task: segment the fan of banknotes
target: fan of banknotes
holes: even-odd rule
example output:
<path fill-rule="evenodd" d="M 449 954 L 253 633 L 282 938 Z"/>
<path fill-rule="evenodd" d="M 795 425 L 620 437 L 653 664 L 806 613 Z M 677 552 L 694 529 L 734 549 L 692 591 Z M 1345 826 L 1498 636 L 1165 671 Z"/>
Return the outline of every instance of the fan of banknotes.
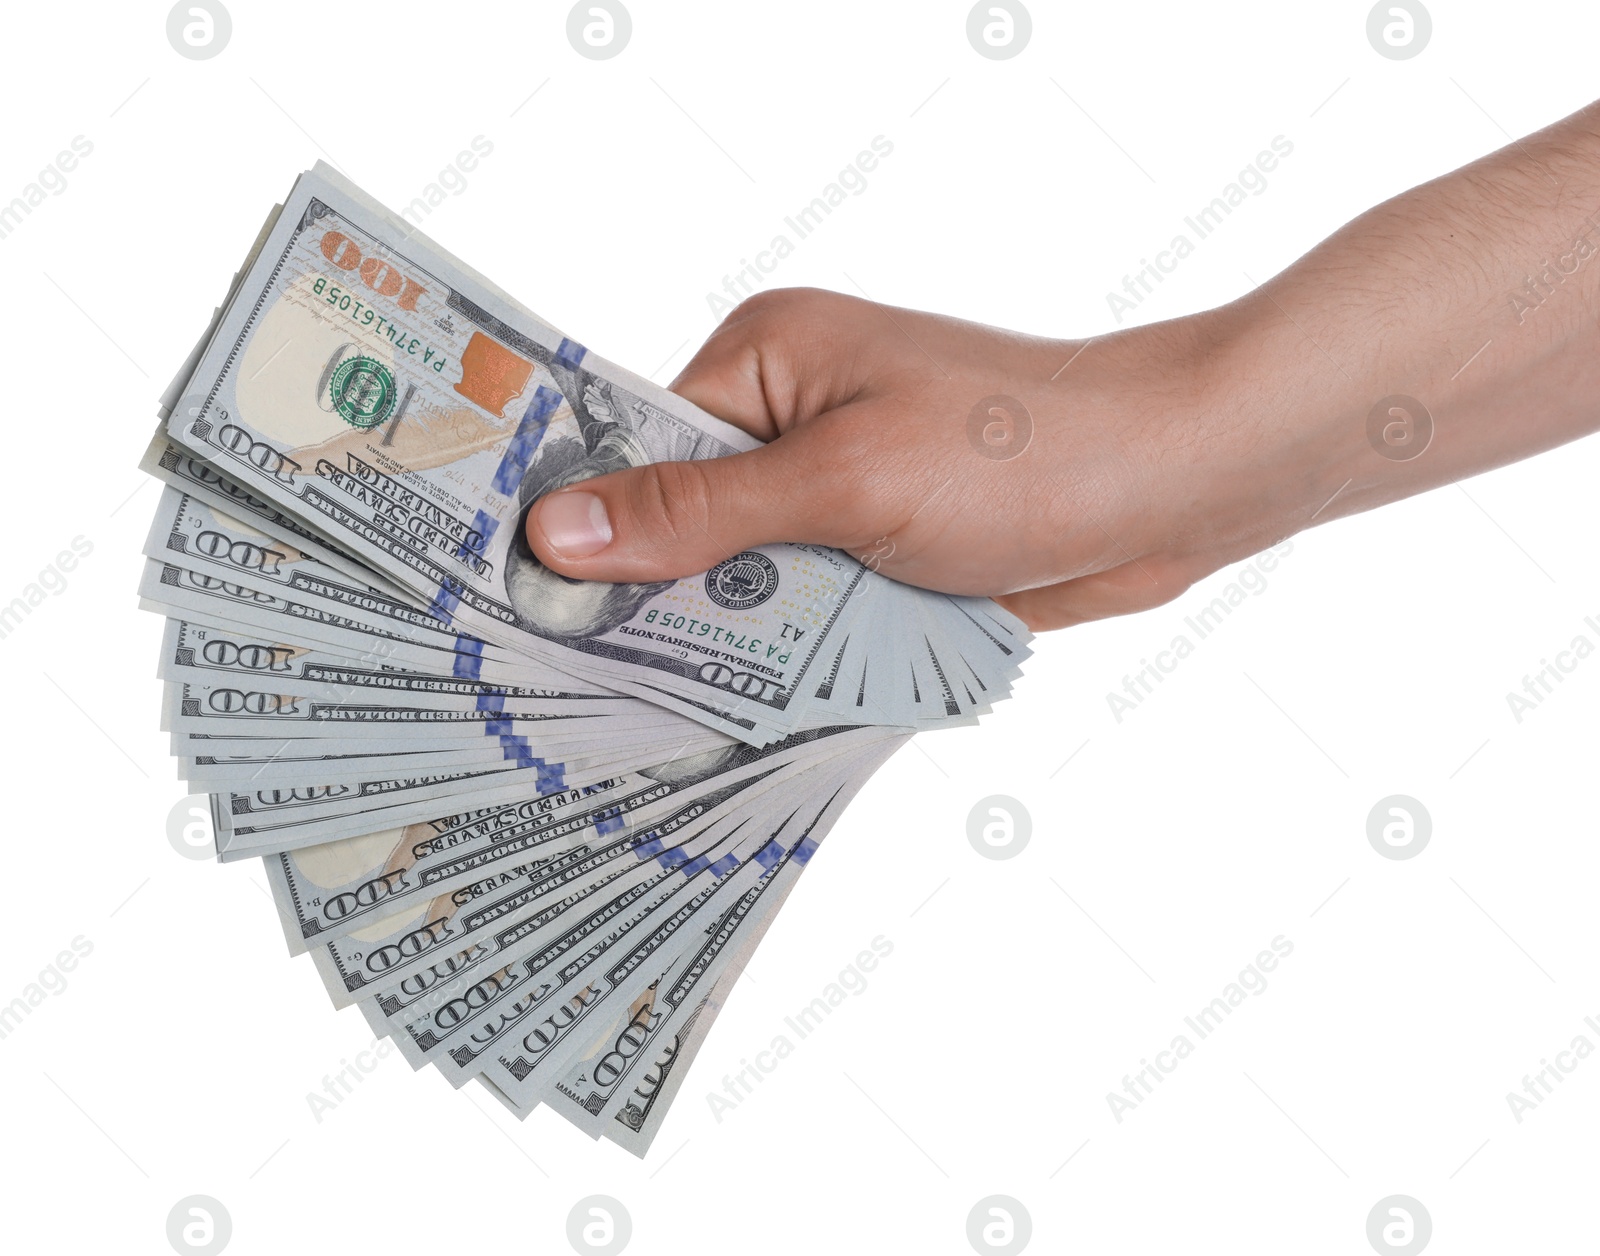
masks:
<path fill-rule="evenodd" d="M 701 577 L 641 584 L 576 583 L 542 567 L 526 543 L 523 517 L 542 492 L 626 466 L 733 454 L 756 442 L 672 394 L 588 352 L 320 163 L 269 217 L 208 330 L 162 401 L 162 423 L 141 465 L 165 485 L 146 543 L 140 604 L 167 617 L 160 661 L 164 722 L 185 779 L 209 794 L 219 859 L 262 858 L 292 954 L 308 954 L 337 1007 L 353 1005 L 417 1067 L 436 1066 L 456 1088 L 475 1081 L 521 1118 L 543 1102 L 586 1131 L 644 1155 L 705 1034 L 762 934 L 842 810 L 878 766 L 915 731 L 971 722 L 1007 693 L 1030 649 L 1024 626 L 989 600 L 939 595 L 897 584 L 827 547 L 777 544 L 731 555 Z"/>

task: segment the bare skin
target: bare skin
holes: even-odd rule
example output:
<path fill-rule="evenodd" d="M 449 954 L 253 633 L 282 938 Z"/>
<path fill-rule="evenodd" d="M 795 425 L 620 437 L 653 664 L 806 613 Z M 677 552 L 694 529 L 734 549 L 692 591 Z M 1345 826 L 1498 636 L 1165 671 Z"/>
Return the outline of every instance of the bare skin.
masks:
<path fill-rule="evenodd" d="M 729 315 L 671 387 L 690 401 L 770 443 L 756 451 L 710 462 L 659 464 L 600 477 L 546 496 L 529 516 L 529 541 L 542 563 L 580 579 L 644 581 L 694 574 L 751 545 L 790 540 L 840 546 L 893 578 L 943 591 L 993 596 L 1038 631 L 1146 609 L 1176 597 L 1197 580 L 1292 534 L 1550 449 L 1600 427 L 1600 104 L 1595 106 L 1362 214 L 1272 280 L 1223 308 L 1080 342 L 1029 336 L 815 290 L 777 290 L 752 298 Z M 993 395 L 1019 400 L 1032 422 L 1015 425 L 1008 457 L 985 456 L 968 432 L 975 404 Z M 1377 404 L 1397 394 L 1421 401 L 1434 425 L 1430 443 L 1420 449 L 1419 416 Z M 1369 439 L 1369 414 L 1391 436 Z"/>

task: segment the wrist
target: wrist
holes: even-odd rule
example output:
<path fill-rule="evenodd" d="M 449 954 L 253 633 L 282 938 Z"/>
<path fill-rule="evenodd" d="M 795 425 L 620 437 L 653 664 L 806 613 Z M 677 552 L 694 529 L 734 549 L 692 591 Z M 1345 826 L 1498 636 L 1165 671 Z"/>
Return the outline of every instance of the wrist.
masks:
<path fill-rule="evenodd" d="M 1239 557 L 1252 553 L 1310 526 L 1382 505 L 1434 485 L 1437 459 L 1422 457 L 1433 445 L 1438 393 L 1428 373 L 1419 372 L 1415 349 L 1367 326 L 1348 327 L 1310 292 L 1303 297 L 1295 283 L 1276 280 L 1230 305 L 1201 315 L 1210 348 L 1199 369 L 1197 387 L 1207 424 L 1230 449 L 1236 465 L 1219 467 L 1223 480 L 1213 488 L 1222 504 L 1213 543 Z"/>
<path fill-rule="evenodd" d="M 1280 332 L 1289 322 L 1270 303 L 1240 302 L 1149 328 L 1137 352 L 1145 364 L 1133 367 L 1145 393 L 1141 406 L 1153 419 L 1139 425 L 1142 463 L 1154 473 L 1145 494 L 1153 552 L 1190 570 L 1212 570 L 1260 551 L 1320 520 L 1322 507 L 1353 489 L 1365 444 L 1351 445 L 1350 398 L 1329 387 L 1324 374 L 1306 355 L 1315 352 L 1300 336 L 1291 341 Z M 1152 372 L 1148 363 L 1159 356 L 1162 368 Z"/>

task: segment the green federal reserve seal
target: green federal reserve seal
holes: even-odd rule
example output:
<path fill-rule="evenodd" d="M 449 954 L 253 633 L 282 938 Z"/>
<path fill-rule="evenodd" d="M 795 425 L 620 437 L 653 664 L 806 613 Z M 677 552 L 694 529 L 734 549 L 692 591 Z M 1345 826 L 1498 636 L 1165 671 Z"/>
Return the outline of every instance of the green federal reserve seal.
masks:
<path fill-rule="evenodd" d="M 393 413 L 397 400 L 397 391 L 393 374 L 387 366 L 371 357 L 357 356 L 345 360 L 334 370 L 330 385 L 330 396 L 334 407 L 344 420 L 356 428 L 369 429 L 381 424 Z"/>

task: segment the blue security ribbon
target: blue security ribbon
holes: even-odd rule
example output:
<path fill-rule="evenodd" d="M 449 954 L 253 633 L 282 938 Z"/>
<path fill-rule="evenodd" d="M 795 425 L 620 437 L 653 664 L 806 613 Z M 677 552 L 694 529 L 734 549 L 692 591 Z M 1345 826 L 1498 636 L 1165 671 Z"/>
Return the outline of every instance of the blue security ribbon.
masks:
<path fill-rule="evenodd" d="M 556 360 L 570 369 L 577 370 L 586 355 L 587 351 L 583 345 L 564 337 L 555 354 Z"/>
<path fill-rule="evenodd" d="M 471 531 L 477 534 L 479 539 L 476 545 L 470 545 L 465 537 L 459 544 L 455 552 L 456 559 L 464 559 L 471 555 L 479 555 L 486 552 L 490 542 L 496 533 L 500 522 L 480 508 L 475 513 Z"/>
<path fill-rule="evenodd" d="M 636 855 L 641 859 L 650 857 L 660 852 L 664 846 L 664 841 L 655 835 L 653 830 L 648 838 L 638 841 L 633 848 Z"/>
<path fill-rule="evenodd" d="M 764 868 L 769 870 L 773 867 L 783 858 L 784 850 L 779 842 L 772 840 L 755 854 L 754 858 Z"/>
<path fill-rule="evenodd" d="M 563 395 L 540 384 L 515 433 L 508 444 L 492 482 L 496 491 L 504 495 L 514 494 L 521 483 L 523 475 L 547 428 L 550 418 L 564 400 Z"/>
<path fill-rule="evenodd" d="M 460 638 L 456 644 L 452 673 L 456 678 L 476 680 L 481 676 L 482 662 L 483 642 L 469 638 Z"/>
<path fill-rule="evenodd" d="M 442 583 L 428 607 L 428 612 L 434 617 L 447 624 L 452 621 L 454 612 L 461 600 L 458 594 Z"/>

